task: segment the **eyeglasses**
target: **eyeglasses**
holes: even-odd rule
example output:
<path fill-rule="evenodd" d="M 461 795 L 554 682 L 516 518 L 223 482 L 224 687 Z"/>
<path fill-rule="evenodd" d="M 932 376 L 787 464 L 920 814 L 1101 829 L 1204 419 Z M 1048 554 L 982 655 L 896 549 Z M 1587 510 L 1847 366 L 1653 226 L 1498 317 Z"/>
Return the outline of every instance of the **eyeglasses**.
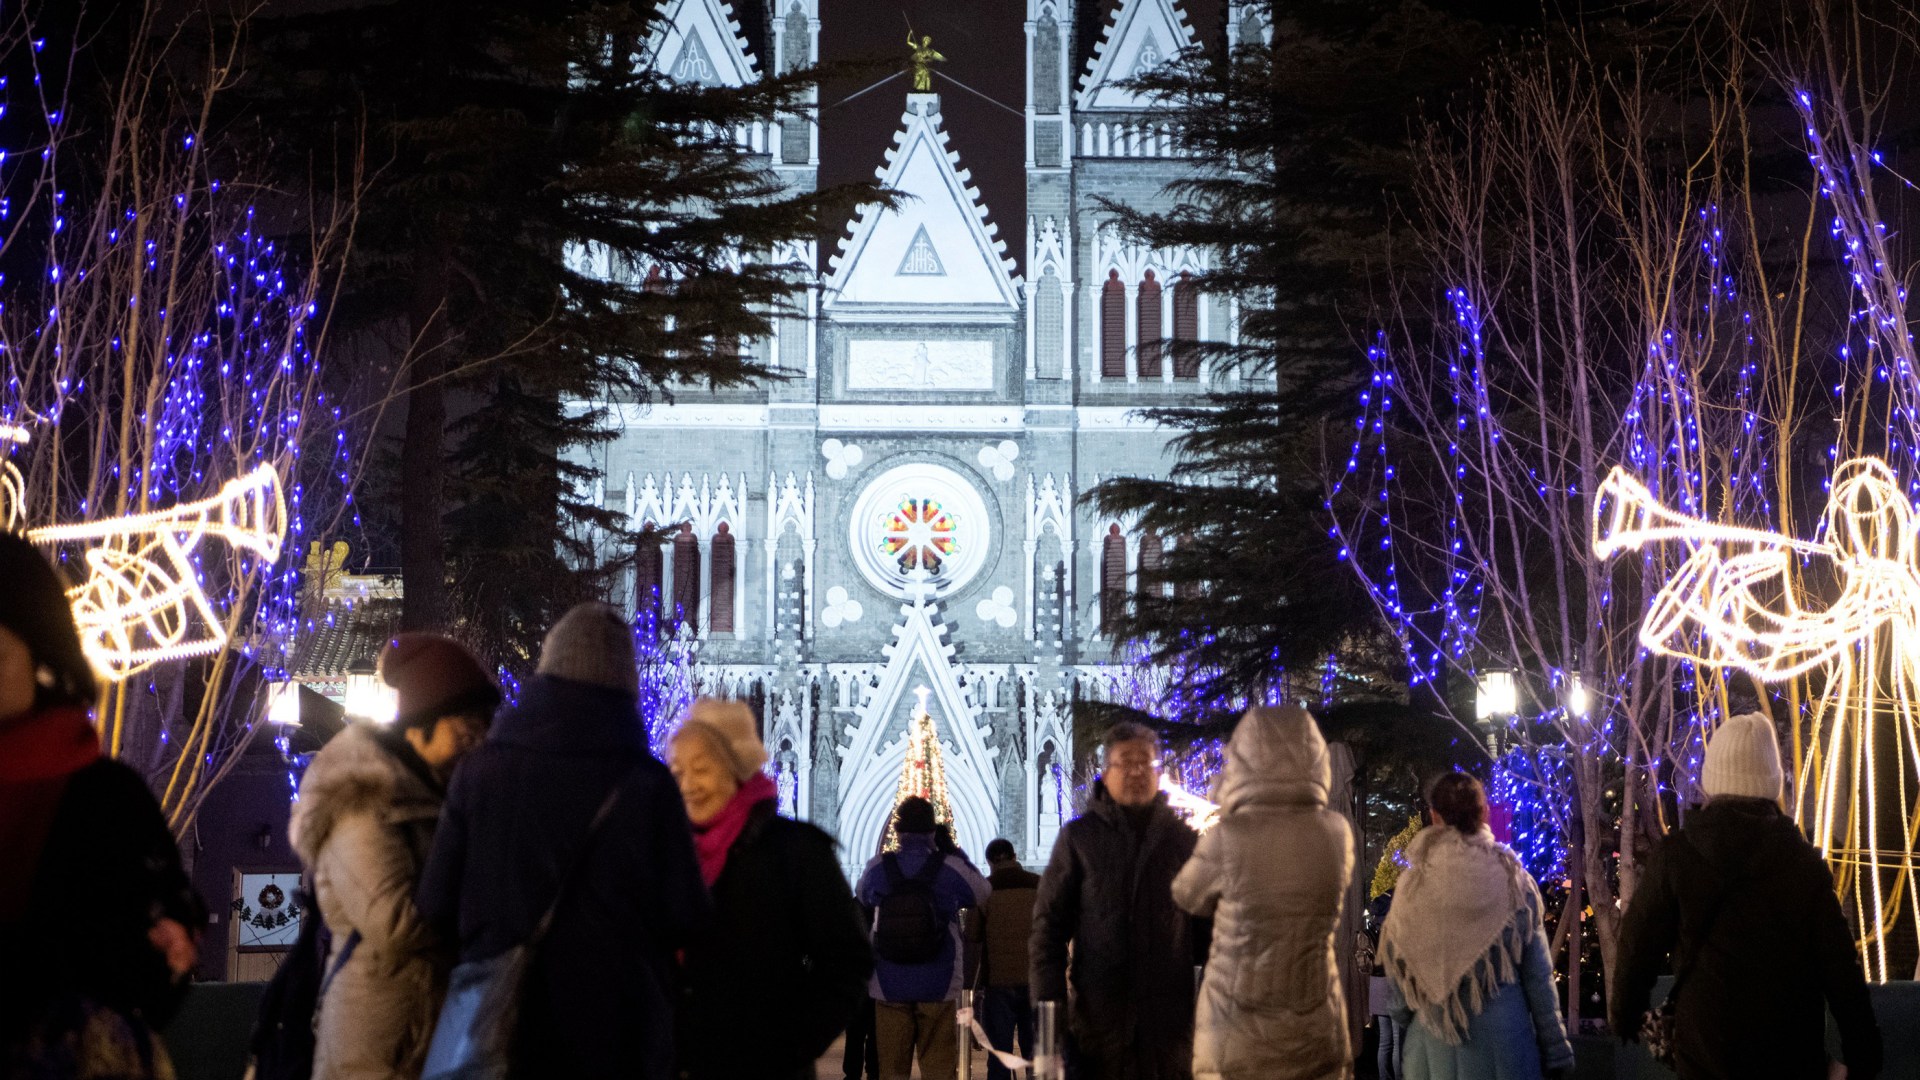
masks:
<path fill-rule="evenodd" d="M 1117 760 L 1108 762 L 1106 769 L 1111 772 L 1129 772 L 1134 773 L 1156 771 L 1162 767 L 1162 761 L 1157 758 L 1147 760 Z"/>

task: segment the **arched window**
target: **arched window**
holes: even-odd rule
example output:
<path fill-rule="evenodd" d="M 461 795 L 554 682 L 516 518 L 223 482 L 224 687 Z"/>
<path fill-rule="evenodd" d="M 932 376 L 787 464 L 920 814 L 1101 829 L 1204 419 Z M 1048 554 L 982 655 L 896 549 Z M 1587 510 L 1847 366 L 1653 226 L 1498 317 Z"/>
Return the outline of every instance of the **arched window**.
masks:
<path fill-rule="evenodd" d="M 1164 563 L 1162 542 L 1156 534 L 1147 531 L 1140 539 L 1139 566 L 1142 590 L 1152 588 L 1156 594 L 1161 594 L 1165 591 L 1163 584 L 1153 580 L 1152 576 L 1160 571 Z"/>
<path fill-rule="evenodd" d="M 1182 272 L 1174 288 L 1173 305 L 1173 374 L 1176 379 L 1193 379 L 1199 376 L 1200 358 L 1198 350 L 1194 343 L 1199 339 L 1198 320 L 1199 298 L 1191 273 Z"/>
<path fill-rule="evenodd" d="M 713 632 L 732 633 L 735 628 L 734 598 L 735 594 L 736 543 L 727 523 L 720 522 L 710 545 L 711 570 L 710 581 L 709 629 Z"/>
<path fill-rule="evenodd" d="M 1124 378 L 1126 374 L 1125 361 L 1125 288 L 1119 279 L 1118 271 L 1113 269 L 1103 287 L 1101 299 L 1101 376 L 1105 379 Z"/>
<path fill-rule="evenodd" d="M 1136 334 L 1139 378 L 1159 380 L 1162 376 L 1163 331 L 1161 323 L 1162 315 L 1162 289 L 1153 271 L 1146 270 L 1136 294 L 1137 330 Z"/>
<path fill-rule="evenodd" d="M 700 602 L 701 572 L 698 544 L 690 524 L 683 524 L 673 541 L 673 584 L 672 601 L 674 606 L 673 621 L 677 623 L 684 621 L 697 623 Z"/>
<path fill-rule="evenodd" d="M 1101 633 L 1110 637 L 1117 624 L 1126 600 L 1127 573 L 1126 558 L 1126 542 L 1118 524 L 1110 525 L 1109 531 L 1103 542 L 1100 581 L 1101 613 Z"/>
<path fill-rule="evenodd" d="M 663 556 L 660 544 L 653 540 L 643 540 L 635 554 L 635 610 L 649 626 L 658 626 L 661 613 L 660 608 L 663 583 Z M 653 528 L 653 523 L 647 522 L 643 528 Z"/>

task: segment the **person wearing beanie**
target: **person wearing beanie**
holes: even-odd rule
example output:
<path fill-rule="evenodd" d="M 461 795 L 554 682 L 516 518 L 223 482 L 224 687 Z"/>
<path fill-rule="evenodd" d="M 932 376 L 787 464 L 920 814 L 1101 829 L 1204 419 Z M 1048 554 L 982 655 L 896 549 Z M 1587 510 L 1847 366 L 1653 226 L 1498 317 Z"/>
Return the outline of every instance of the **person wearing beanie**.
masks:
<path fill-rule="evenodd" d="M 552 627 L 516 704 L 501 711 L 481 744 L 453 774 L 444 815 L 420 883 L 418 902 L 422 915 L 457 948 L 459 965 L 481 964 L 525 943 L 550 907 L 554 917 L 521 986 L 515 1057 L 537 1076 L 665 1078 L 674 1072 L 676 958 L 710 913 L 685 807 L 667 767 L 652 755 L 638 708 L 634 631 L 617 610 L 601 602 L 576 605 Z"/>
<path fill-rule="evenodd" d="M 769 759 L 751 709 L 742 702 L 705 698 L 696 700 L 669 743 L 670 768 L 686 805 L 702 879 L 711 891 L 716 916 L 686 950 L 678 1043 L 680 1075 L 701 1080 L 748 1077 L 790 1080 L 814 1076 L 814 1063 L 839 1035 L 864 993 L 872 959 L 854 900 L 837 862 L 834 840 L 814 826 L 778 815 L 778 787 L 762 769 Z M 753 1039 L 738 1037 L 741 1016 L 755 1017 Z"/>
<path fill-rule="evenodd" d="M 1882 1043 L 1853 939 L 1825 862 L 1782 808 L 1783 771 L 1774 724 L 1765 715 L 1752 713 L 1726 718 L 1708 740 L 1700 781 L 1706 804 L 1685 814 L 1680 828 L 1666 835 L 1649 860 L 1624 915 L 1609 1015 L 1615 1033 L 1635 1038 L 1657 977 L 1670 966 L 1676 977 L 1673 1014 L 1676 1070 L 1681 1080 L 1741 1080 L 1762 1076 L 1784 1080 L 1821 1080 L 1829 1075 L 1824 1019 L 1830 1012 L 1839 1031 L 1842 1058 L 1849 1080 L 1873 1080 L 1882 1070 Z"/>
<path fill-rule="evenodd" d="M 76 630 L 64 582 L 40 551 L 18 535 L 0 532 L 0 781 L 0 973 L 0 1075 L 74 1076 L 82 1060 L 128 1078 L 169 1077 L 173 1071 L 156 1032 L 177 1005 L 194 964 L 206 912 L 190 883 L 161 809 L 140 773 L 104 755 L 89 716 L 96 685 Z"/>
<path fill-rule="evenodd" d="M 868 863 L 859 881 L 855 897 L 872 918 L 874 972 L 869 989 L 875 1005 L 874 1037 L 882 1080 L 909 1080 L 917 1050 L 922 1077 L 954 1076 L 958 1050 L 954 1020 L 959 991 L 971 985 L 970 973 L 965 971 L 965 911 L 983 911 L 992 891 L 988 883 L 966 860 L 947 856 L 936 844 L 937 815 L 930 800 L 912 795 L 898 802 L 892 822 L 898 850 L 882 852 Z"/>
<path fill-rule="evenodd" d="M 448 976 L 447 952 L 413 902 L 446 800 L 446 783 L 458 762 L 483 739 L 500 694 L 478 659 L 460 643 L 437 633 L 401 633 L 384 648 L 377 661 L 380 678 L 397 693 L 396 717 L 390 724 L 361 720 L 335 735 L 310 761 L 288 827 L 292 847 L 304 862 L 319 914 L 336 945 L 317 1015 L 313 1076 L 317 1079 L 419 1077 Z"/>

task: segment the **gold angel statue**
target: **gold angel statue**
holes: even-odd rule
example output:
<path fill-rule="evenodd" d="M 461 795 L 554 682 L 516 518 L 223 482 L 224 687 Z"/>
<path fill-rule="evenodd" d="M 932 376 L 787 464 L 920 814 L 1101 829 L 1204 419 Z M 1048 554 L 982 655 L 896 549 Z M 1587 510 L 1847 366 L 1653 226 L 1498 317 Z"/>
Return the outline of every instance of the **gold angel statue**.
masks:
<path fill-rule="evenodd" d="M 906 39 L 909 50 L 908 70 L 911 74 L 913 91 L 919 93 L 932 92 L 932 65 L 937 62 L 945 62 L 946 58 L 932 46 L 930 35 L 921 35 L 917 44 L 911 26 Z"/>
<path fill-rule="evenodd" d="M 1811 677 L 1808 736 L 1797 764 L 1797 813 L 1834 866 L 1841 888 L 1851 892 L 1869 972 L 1886 979 L 1885 928 L 1896 916 L 1903 892 L 1920 920 L 1920 901 L 1910 880 L 1920 820 L 1913 797 L 1915 774 L 1907 767 L 1920 762 L 1920 560 L 1913 504 L 1885 462 L 1864 456 L 1843 462 L 1833 474 L 1818 540 L 1810 541 L 1753 528 L 1719 524 L 1671 510 L 1623 468 L 1610 473 L 1595 499 L 1592 543 L 1601 558 L 1659 543 L 1678 543 L 1691 550 L 1649 605 L 1638 635 L 1646 649 L 1713 667 L 1740 669 L 1767 683 Z M 1886 735 L 1876 725 L 1891 721 L 1891 757 L 1875 750 Z M 1882 837 L 1883 825 L 1905 835 Z"/>

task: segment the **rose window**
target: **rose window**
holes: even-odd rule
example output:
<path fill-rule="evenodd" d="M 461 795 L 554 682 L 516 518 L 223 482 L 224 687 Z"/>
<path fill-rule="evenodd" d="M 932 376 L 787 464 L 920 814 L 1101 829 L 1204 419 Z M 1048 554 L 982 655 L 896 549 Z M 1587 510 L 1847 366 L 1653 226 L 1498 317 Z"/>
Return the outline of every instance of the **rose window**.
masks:
<path fill-rule="evenodd" d="M 937 596 L 963 584 L 981 570 L 989 545 L 988 510 L 976 487 L 953 470 L 930 462 L 913 462 L 887 469 L 863 488 L 849 520 L 855 566 L 875 588 L 904 599 L 925 591 Z"/>
<path fill-rule="evenodd" d="M 884 516 L 880 545 L 882 553 L 895 562 L 903 574 L 918 571 L 936 575 L 959 547 L 955 518 L 937 500 L 929 498 L 907 498 Z"/>

